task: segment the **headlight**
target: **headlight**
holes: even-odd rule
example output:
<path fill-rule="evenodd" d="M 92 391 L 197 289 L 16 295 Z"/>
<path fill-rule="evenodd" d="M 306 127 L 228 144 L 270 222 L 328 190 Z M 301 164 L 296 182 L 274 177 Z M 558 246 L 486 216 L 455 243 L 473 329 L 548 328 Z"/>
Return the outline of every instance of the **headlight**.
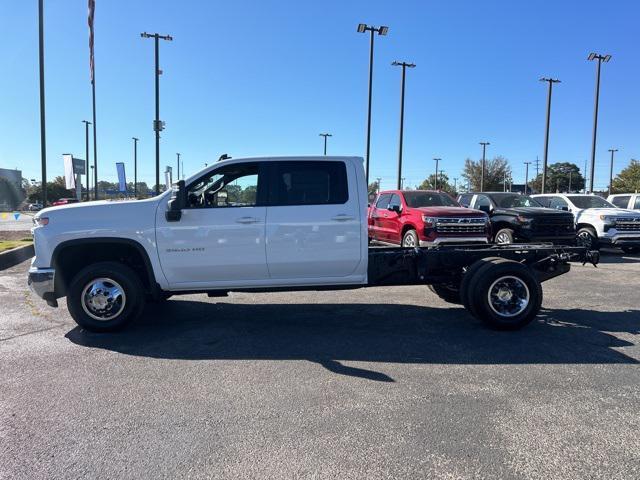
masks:
<path fill-rule="evenodd" d="M 424 215 L 422 215 L 422 219 L 424 223 L 427 228 L 435 226 L 436 220 L 435 218 Z"/>
<path fill-rule="evenodd" d="M 616 223 L 616 218 L 615 216 L 607 215 L 601 215 L 599 216 L 600 220 L 604 221 L 604 223 L 610 224 L 612 225 Z"/>
<path fill-rule="evenodd" d="M 49 219 L 48 217 L 34 216 L 33 218 L 33 222 L 34 226 L 44 226 L 48 224 L 49 223 Z"/>
<path fill-rule="evenodd" d="M 532 218 L 528 218 L 522 215 L 517 215 L 516 217 L 516 221 L 521 224 L 529 224 L 532 222 Z"/>

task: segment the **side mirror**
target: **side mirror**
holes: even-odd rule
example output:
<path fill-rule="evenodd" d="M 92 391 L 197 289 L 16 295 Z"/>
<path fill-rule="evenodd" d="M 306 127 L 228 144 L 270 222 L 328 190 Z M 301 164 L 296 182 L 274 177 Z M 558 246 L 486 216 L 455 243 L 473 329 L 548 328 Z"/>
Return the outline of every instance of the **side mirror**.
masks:
<path fill-rule="evenodd" d="M 563 206 L 561 209 L 564 211 L 569 211 L 569 207 L 567 206 Z"/>
<path fill-rule="evenodd" d="M 173 187 L 171 198 L 168 203 L 168 208 L 165 215 L 167 221 L 172 222 L 178 221 L 181 219 L 182 209 L 186 207 L 187 203 L 186 198 L 186 189 L 184 180 L 179 180 L 174 188 Z"/>
<path fill-rule="evenodd" d="M 491 207 L 488 205 L 480 205 L 476 208 L 479 210 L 484 212 L 488 214 L 491 212 Z"/>
<path fill-rule="evenodd" d="M 401 206 L 399 205 L 390 205 L 386 208 L 390 211 L 392 211 L 398 214 L 402 213 L 401 212 Z"/>

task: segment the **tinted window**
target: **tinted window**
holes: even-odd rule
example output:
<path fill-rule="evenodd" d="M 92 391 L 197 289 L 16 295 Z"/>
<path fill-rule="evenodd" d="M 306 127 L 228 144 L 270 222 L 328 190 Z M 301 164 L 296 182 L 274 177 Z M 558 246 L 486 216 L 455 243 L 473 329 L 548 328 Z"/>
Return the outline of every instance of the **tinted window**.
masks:
<path fill-rule="evenodd" d="M 483 195 L 478 195 L 476 199 L 474 207 L 477 208 L 481 206 L 484 206 L 491 207 L 491 202 L 487 196 Z"/>
<path fill-rule="evenodd" d="M 630 196 L 617 196 L 619 197 L 614 197 L 611 202 L 612 203 L 617 207 L 622 208 L 627 208 L 629 202 Z"/>
<path fill-rule="evenodd" d="M 445 194 L 433 192 L 425 192 L 416 191 L 412 192 L 403 192 L 407 206 L 414 208 L 437 206 L 448 206 L 459 207 L 458 203 L 454 201 L 451 197 Z"/>
<path fill-rule="evenodd" d="M 500 194 L 496 195 L 492 195 L 494 201 L 497 206 L 503 208 L 526 207 L 542 207 L 542 205 L 532 198 L 528 196 L 524 195 L 514 194 Z"/>
<path fill-rule="evenodd" d="M 550 203 L 551 202 L 553 197 L 547 197 L 549 196 L 541 197 L 538 196 L 534 199 L 544 207 L 549 207 Z"/>
<path fill-rule="evenodd" d="M 564 208 L 568 208 L 568 204 L 563 198 L 559 197 L 555 197 L 550 200 L 548 207 L 556 209 L 561 210 Z"/>
<path fill-rule="evenodd" d="M 391 196 L 391 194 L 381 194 L 375 206 L 376 208 L 385 209 L 388 207 Z"/>
<path fill-rule="evenodd" d="M 459 203 L 465 207 L 469 207 L 470 204 L 473 197 L 473 195 L 471 194 L 464 194 L 460 196 Z"/>
<path fill-rule="evenodd" d="M 192 208 L 253 206 L 257 204 L 257 198 L 259 163 L 244 163 L 242 164 L 233 164 L 216 169 L 189 186 L 187 190 L 188 205 Z"/>
<path fill-rule="evenodd" d="M 640 210 L 640 196 L 639 196 L 637 198 L 636 196 L 634 207 L 632 208 Z"/>
<path fill-rule="evenodd" d="M 393 194 L 389 202 L 389 206 L 397 206 L 401 207 L 402 203 L 401 204 L 401 200 L 398 194 Z"/>
<path fill-rule="evenodd" d="M 582 196 L 578 195 L 570 195 L 566 197 L 578 208 L 611 208 L 613 205 L 602 198 L 595 195 L 586 195 Z"/>
<path fill-rule="evenodd" d="M 341 204 L 346 203 L 348 199 L 348 190 L 346 168 L 344 162 L 306 161 L 292 161 L 290 162 L 278 162 L 275 166 L 275 179 L 273 196 L 271 204 L 276 205 L 308 205 Z"/>

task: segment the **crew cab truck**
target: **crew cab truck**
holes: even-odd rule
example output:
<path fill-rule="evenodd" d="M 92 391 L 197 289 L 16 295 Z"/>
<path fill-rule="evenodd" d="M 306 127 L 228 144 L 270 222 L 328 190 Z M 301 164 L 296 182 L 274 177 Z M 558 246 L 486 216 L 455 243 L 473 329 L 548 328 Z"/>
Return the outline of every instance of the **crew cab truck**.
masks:
<path fill-rule="evenodd" d="M 500 244 L 509 244 L 521 242 L 550 242 L 556 244 L 574 245 L 576 240 L 576 232 L 573 217 L 570 213 L 545 208 L 530 196 L 507 192 L 483 192 L 481 193 L 467 193 L 459 195 L 458 200 L 463 206 L 484 211 L 489 215 L 495 243 Z"/>
<path fill-rule="evenodd" d="M 35 255 L 27 279 L 33 291 L 55 307 L 59 298 L 65 296 L 70 314 L 81 327 L 96 331 L 108 331 L 120 328 L 141 314 L 146 300 L 163 301 L 172 295 L 199 292 L 221 297 L 231 291 L 318 290 L 390 285 L 426 284 L 447 301 L 464 304 L 471 313 L 496 328 L 516 329 L 530 322 L 539 311 L 542 300 L 541 282 L 569 271 L 571 261 L 598 260 L 584 247 L 560 248 L 547 245 L 495 246 L 477 245 L 439 246 L 433 249 L 393 247 L 368 248 L 367 237 L 367 190 L 361 157 L 286 157 L 223 160 L 176 184 L 173 189 L 146 200 L 117 202 L 97 201 L 44 209 L 34 216 Z"/>
<path fill-rule="evenodd" d="M 603 246 L 618 247 L 628 253 L 634 253 L 640 251 L 640 212 L 618 208 L 601 197 L 591 194 L 541 194 L 534 196 L 539 202 L 548 207 L 570 212 L 574 215 L 579 242 L 591 249 L 597 249 Z"/>
<path fill-rule="evenodd" d="M 628 193 L 626 194 L 614 194 L 608 196 L 607 201 L 619 208 L 640 211 L 640 193 Z"/>
<path fill-rule="evenodd" d="M 421 190 L 402 191 L 398 190 L 380 191 L 369 209 L 369 239 L 377 243 L 410 247 L 420 246 L 427 247 L 447 243 L 488 243 L 491 237 L 490 222 L 486 213 L 476 210 L 465 209 L 446 193 L 437 191 Z"/>

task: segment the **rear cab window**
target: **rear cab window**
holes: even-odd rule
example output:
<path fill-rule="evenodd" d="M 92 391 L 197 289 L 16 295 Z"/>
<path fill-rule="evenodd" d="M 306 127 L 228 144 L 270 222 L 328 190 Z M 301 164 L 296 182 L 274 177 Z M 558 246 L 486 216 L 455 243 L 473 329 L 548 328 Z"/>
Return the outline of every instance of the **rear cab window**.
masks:
<path fill-rule="evenodd" d="M 630 195 L 623 195 L 625 196 L 620 196 L 614 197 L 611 201 L 611 203 L 617 207 L 622 208 L 627 208 L 629 201 L 631 197 Z"/>
<path fill-rule="evenodd" d="M 269 206 L 318 205 L 345 204 L 349 198 L 346 166 L 344 162 L 338 161 L 279 161 L 272 164 L 272 179 L 270 183 Z"/>

